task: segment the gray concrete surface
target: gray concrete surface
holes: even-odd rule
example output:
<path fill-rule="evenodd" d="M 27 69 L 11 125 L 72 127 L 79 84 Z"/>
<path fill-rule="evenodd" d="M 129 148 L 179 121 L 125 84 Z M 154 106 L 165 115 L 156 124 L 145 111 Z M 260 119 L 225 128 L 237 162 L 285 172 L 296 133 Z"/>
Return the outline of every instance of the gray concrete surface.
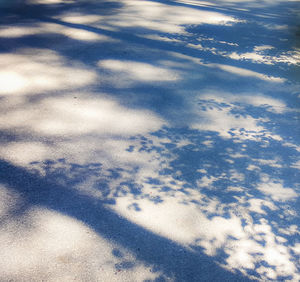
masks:
<path fill-rule="evenodd" d="M 287 281 L 300 281 L 299 180 L 300 159 L 299 130 L 299 59 L 299 1 L 226 0 L 122 1 L 29 0 L 0 2 L 0 281 Z"/>

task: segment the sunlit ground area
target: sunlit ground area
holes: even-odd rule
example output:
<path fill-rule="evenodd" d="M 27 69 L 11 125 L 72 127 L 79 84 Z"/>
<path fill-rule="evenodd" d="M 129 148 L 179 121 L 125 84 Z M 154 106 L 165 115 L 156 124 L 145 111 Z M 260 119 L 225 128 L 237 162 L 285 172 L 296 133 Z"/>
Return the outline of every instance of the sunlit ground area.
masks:
<path fill-rule="evenodd" d="M 2 281 L 300 281 L 300 275 L 300 27 L 300 3 L 292 0 L 119 0 L 14 0 L 0 0 L 0 276 Z"/>

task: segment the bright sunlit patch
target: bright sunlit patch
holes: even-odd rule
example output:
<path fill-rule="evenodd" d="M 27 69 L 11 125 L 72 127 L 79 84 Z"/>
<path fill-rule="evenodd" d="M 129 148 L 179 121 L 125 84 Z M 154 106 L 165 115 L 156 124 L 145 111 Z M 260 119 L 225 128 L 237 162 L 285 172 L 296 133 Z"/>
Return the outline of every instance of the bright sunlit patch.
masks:
<path fill-rule="evenodd" d="M 278 63 L 282 63 L 290 65 L 295 65 L 299 64 L 300 60 L 300 53 L 298 49 L 294 48 L 288 51 L 281 51 L 276 55 L 270 55 L 270 50 L 275 49 L 275 46 L 266 45 L 262 45 L 254 46 L 252 51 L 239 53 L 235 51 L 231 52 L 227 51 L 222 51 L 215 47 L 211 47 L 203 46 L 200 42 L 206 40 L 216 43 L 220 43 L 225 44 L 231 46 L 239 46 L 235 43 L 220 41 L 214 38 L 202 38 L 195 43 L 188 43 L 187 46 L 191 48 L 211 53 L 215 55 L 229 58 L 234 60 L 243 61 L 250 61 L 261 64 L 274 65 Z M 250 76 L 259 77 L 264 80 L 272 80 L 276 81 L 279 79 L 276 77 L 269 77 L 269 76 L 257 73 L 254 75 L 255 72 L 251 71 L 245 69 L 245 70 L 241 72 L 241 76 L 246 74 Z M 214 64 L 205 64 L 208 66 L 215 67 L 219 66 L 219 67 L 224 69 L 224 65 Z M 235 73 L 234 69 L 230 68 L 229 67 L 229 71 Z"/>
<path fill-rule="evenodd" d="M 287 111 L 288 109 L 286 105 L 282 100 L 269 97 L 261 95 L 252 95 L 248 94 L 250 95 L 246 95 L 231 97 L 233 101 L 246 103 L 247 104 L 252 105 L 256 107 L 260 107 L 268 111 L 276 113 L 283 113 Z"/>
<path fill-rule="evenodd" d="M 180 78 L 179 74 L 175 73 L 172 71 L 165 68 L 160 67 L 145 63 L 130 61 L 108 60 L 102 60 L 104 61 L 99 61 L 98 66 L 102 68 L 111 70 L 111 71 L 115 72 L 115 75 L 122 73 L 126 75 L 127 79 L 135 80 L 140 81 L 172 81 L 177 80 Z"/>
<path fill-rule="evenodd" d="M 55 18 L 62 20 L 66 22 L 77 24 L 91 24 L 100 21 L 102 18 L 102 16 L 94 14 L 87 14 L 71 12 L 72 13 L 61 13 L 63 14 L 59 16 L 55 16 Z"/>
<path fill-rule="evenodd" d="M 274 49 L 274 47 L 270 45 L 259 45 L 254 47 L 254 51 L 261 51 Z"/>
<path fill-rule="evenodd" d="M 112 208 L 127 218 L 151 231 L 187 246 L 194 243 L 205 248 L 205 252 L 210 255 L 214 255 L 217 249 L 221 247 L 226 242 L 227 236 L 232 236 L 238 238 L 243 235 L 241 223 L 237 217 L 234 217 L 227 219 L 218 216 L 214 217 L 210 220 L 196 207 L 192 205 L 181 205 L 179 201 L 181 198 L 170 198 L 159 204 L 155 204 L 145 200 L 138 200 L 137 202 L 140 208 L 140 211 L 134 211 L 128 208 L 132 202 L 132 198 L 124 197 L 117 200 L 117 205 Z"/>
<path fill-rule="evenodd" d="M 32 35 L 36 34 L 40 32 L 40 29 L 36 26 L 34 26 L 36 27 L 28 26 L 9 25 L 5 26 L 2 26 L 2 28 L 0 28 L 0 37 L 11 38 L 15 38 L 25 36 Z"/>
<path fill-rule="evenodd" d="M 21 141 L 2 143 L 0 150 L 0 157 L 15 164 L 27 166 L 32 161 L 41 161 L 49 159 L 58 159 L 63 156 L 76 162 L 99 161 L 111 165 L 116 161 L 121 162 L 143 163 L 148 162 L 148 156 L 139 159 L 142 155 L 126 151 L 130 144 L 127 138 L 133 135 L 144 134 L 157 130 L 168 123 L 148 110 L 132 109 L 121 106 L 118 102 L 103 94 L 97 93 L 72 93 L 68 95 L 49 98 L 42 98 L 30 103 L 23 99 L 3 99 L 0 105 L 1 112 L 0 117 L 0 130 L 12 130 L 21 136 L 25 134 L 40 141 Z M 50 138 L 47 142 L 43 142 L 45 137 Z M 50 142 L 54 137 L 56 142 Z"/>
<path fill-rule="evenodd" d="M 216 109 L 210 109 L 204 112 L 199 113 L 199 123 L 194 123 L 190 126 L 195 129 L 214 131 L 219 132 L 220 135 L 226 137 L 231 137 L 230 131 L 234 128 L 238 131 L 242 129 L 246 131 L 260 133 L 264 128 L 257 124 L 257 120 L 249 116 L 245 117 L 240 116 L 236 117 L 236 116 L 229 113 L 230 109 L 224 109 L 220 110 L 215 108 Z M 247 133 L 243 134 L 237 132 L 241 138 L 251 138 L 252 132 L 249 136 Z"/>
<path fill-rule="evenodd" d="M 264 193 L 265 195 L 269 196 L 275 201 L 283 201 L 281 202 L 292 200 L 296 200 L 298 196 L 294 189 L 290 188 L 282 187 L 284 186 L 280 183 L 273 183 L 267 182 L 269 183 L 262 183 L 258 185 L 257 189 Z"/>
<path fill-rule="evenodd" d="M 158 276 L 162 274 L 161 272 L 151 273 L 151 265 L 146 266 L 141 262 L 128 250 L 103 238 L 93 230 L 83 223 L 75 219 L 57 212 L 40 207 L 32 207 L 23 214 L 19 216 L 17 221 L 13 218 L 7 221 L 5 227 L 0 230 L 1 259 L 0 264 L 0 280 L 5 281 L 11 280 L 18 281 L 22 280 L 33 281 L 56 281 L 61 280 L 66 281 L 70 281 L 74 279 L 82 281 L 89 281 L 93 280 L 102 281 L 143 281 L 150 278 L 154 280 Z M 116 278 L 116 265 L 121 264 L 124 262 L 130 262 L 130 267 L 124 271 L 120 271 Z M 115 256 L 116 251 L 121 255 Z"/>
<path fill-rule="evenodd" d="M 72 29 L 74 30 L 68 29 L 70 30 L 64 29 L 63 29 L 59 32 L 63 32 L 63 34 L 67 35 L 67 36 L 77 40 L 88 41 L 102 40 L 103 42 L 104 38 L 106 41 L 108 38 L 104 36 L 97 34 L 96 33 L 84 30 L 80 30 Z"/>
<path fill-rule="evenodd" d="M 16 71 L 0 71 L 0 94 L 8 94 L 15 93 L 21 91 L 23 91 L 27 87 L 30 82 L 25 76 Z"/>
<path fill-rule="evenodd" d="M 276 210 L 277 209 L 275 205 L 270 201 L 266 201 L 261 199 L 255 198 L 253 198 L 248 201 L 249 203 L 249 210 L 258 213 L 263 214 L 267 214 L 263 207 L 267 207 L 272 210 Z"/>
<path fill-rule="evenodd" d="M 235 52 L 229 53 L 226 56 L 232 59 L 237 60 L 247 60 L 252 61 L 258 63 L 262 63 L 270 65 L 274 65 L 277 63 L 284 63 L 290 65 L 295 65 L 299 64 L 300 60 L 300 54 L 299 50 L 291 50 L 286 52 L 282 52 L 280 55 L 274 56 L 269 55 L 264 53 L 266 51 L 270 50 L 272 46 L 255 46 L 252 52 L 239 53 Z"/>
<path fill-rule="evenodd" d="M 92 71 L 84 69 L 81 64 L 72 63 L 72 66 L 68 66 L 68 64 L 64 58 L 60 56 L 54 51 L 28 48 L 26 49 L 19 50 L 19 54 L 0 54 L 0 95 L 15 94 L 13 95 L 28 94 L 35 94 L 41 91 L 63 90 L 64 89 L 77 88 L 86 85 L 95 81 L 97 77 L 96 73 Z"/>
<path fill-rule="evenodd" d="M 193 128 L 218 132 L 221 136 L 229 138 L 233 136 L 242 140 L 243 139 L 259 140 L 263 136 L 272 138 L 280 141 L 282 137 L 266 130 L 262 124 L 267 120 L 260 118 L 252 117 L 250 110 L 245 116 L 245 109 L 250 106 L 253 106 L 259 108 L 263 111 L 278 113 L 283 113 L 288 110 L 285 104 L 281 100 L 261 95 L 255 95 L 247 93 L 235 95 L 228 93 L 221 92 L 219 93 L 212 92 L 212 93 L 203 94 L 199 95 L 198 105 L 193 104 L 193 111 L 199 118 L 194 121 L 190 126 Z M 279 166 L 276 162 L 272 165 Z"/>
<path fill-rule="evenodd" d="M 41 33 L 45 31 L 63 35 L 76 40 L 85 41 L 89 41 L 108 42 L 116 42 L 119 40 L 114 39 L 99 33 L 79 28 L 68 27 L 60 24 L 50 23 L 46 23 L 41 25 L 40 30 Z"/>
<path fill-rule="evenodd" d="M 45 135 L 78 135 L 91 133 L 99 135 L 103 134 L 128 136 L 139 133 L 139 134 L 160 128 L 164 122 L 149 111 L 137 110 L 131 110 L 121 106 L 115 101 L 110 99 L 101 97 L 95 98 L 90 97 L 88 98 L 59 97 L 45 99 L 35 105 L 34 110 L 30 108 L 24 108 L 11 112 L 2 117 L 2 127 L 13 126 L 18 128 L 25 127 L 33 133 Z"/>
<path fill-rule="evenodd" d="M 266 75 L 256 72 L 246 69 L 228 65 L 214 64 L 210 64 L 207 66 L 215 67 L 233 74 L 244 77 L 250 77 L 257 78 L 262 80 L 276 82 L 281 83 L 285 81 L 285 79 L 283 78 L 270 76 Z"/>
<path fill-rule="evenodd" d="M 62 35 L 76 40 L 85 41 L 116 42 L 117 40 L 104 35 L 99 33 L 73 27 L 68 27 L 64 25 L 60 24 L 52 23 L 38 23 L 40 24 L 31 25 L 27 24 L 22 26 L 14 25 L 9 25 L 5 26 L 0 29 L 0 37 L 9 38 L 25 37 L 32 35 L 42 35 L 46 33 L 53 33 L 58 35 Z M 87 21 L 91 21 L 96 20 L 93 16 L 90 17 L 82 15 L 80 18 L 80 16 L 74 17 L 76 18 L 71 17 L 70 21 L 76 21 L 84 23 Z"/>
<path fill-rule="evenodd" d="M 208 176 L 203 176 L 201 179 L 197 180 L 197 186 L 200 187 L 205 187 L 209 189 L 213 189 L 214 187 L 215 186 L 211 185 L 213 182 L 217 180 L 217 178 L 216 177 Z"/>
<path fill-rule="evenodd" d="M 226 260 L 227 264 L 236 267 L 234 268 L 245 269 L 254 269 L 255 267 L 256 259 L 252 256 L 251 252 L 254 252 L 253 253 L 262 251 L 263 248 L 258 243 L 253 240 L 248 239 L 246 236 L 235 242 L 234 241 L 230 242 L 230 243 L 226 251 L 229 256 Z"/>
<path fill-rule="evenodd" d="M 296 243 L 292 248 L 293 252 L 299 255 L 300 255 L 300 243 Z"/>
<path fill-rule="evenodd" d="M 45 144 L 37 142 L 11 142 L 5 146 L 1 146 L 0 149 L 0 154 L 1 158 L 8 160 L 12 161 L 10 162 L 16 163 L 20 165 L 25 165 L 33 161 L 42 160 L 49 156 L 48 152 L 48 148 Z"/>

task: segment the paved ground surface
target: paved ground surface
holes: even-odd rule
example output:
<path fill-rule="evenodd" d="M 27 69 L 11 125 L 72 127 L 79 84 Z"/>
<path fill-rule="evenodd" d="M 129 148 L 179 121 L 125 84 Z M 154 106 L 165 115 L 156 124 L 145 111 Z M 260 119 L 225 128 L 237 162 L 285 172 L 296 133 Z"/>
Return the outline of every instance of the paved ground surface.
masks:
<path fill-rule="evenodd" d="M 300 159 L 299 108 L 300 88 L 299 53 L 299 1 L 244 0 L 104 1 L 41 0 L 19 1 L 0 0 L 0 281 L 254 281 L 300 281 L 299 179 Z"/>

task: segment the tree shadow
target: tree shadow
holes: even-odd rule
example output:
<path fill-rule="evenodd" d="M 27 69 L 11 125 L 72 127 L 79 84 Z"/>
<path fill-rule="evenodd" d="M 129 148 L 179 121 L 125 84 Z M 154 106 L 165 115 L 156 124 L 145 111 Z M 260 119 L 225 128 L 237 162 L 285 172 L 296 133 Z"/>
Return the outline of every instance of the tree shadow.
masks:
<path fill-rule="evenodd" d="M 292 3 L 274 5 L 271 16 L 268 7 L 260 8 L 244 6 L 246 12 L 233 7 L 197 6 L 172 2 L 148 1 L 147 4 L 159 3 L 171 9 L 181 7 L 233 18 L 240 21 L 220 24 L 189 22 L 178 12 L 180 32 L 172 32 L 172 27 L 159 20 L 150 18 L 147 26 L 133 20 L 137 17 L 146 21 L 147 17 L 138 8 L 134 18 L 127 19 L 125 14 L 119 15 L 125 4 L 121 2 L 92 2 L 78 1 L 53 5 L 25 5 L 2 10 L 1 24 L 6 28 L 16 27 L 16 35 L 2 36 L 0 40 L 1 54 L 19 55 L 19 50 L 30 49 L 36 55 L 21 53 L 20 59 L 10 66 L 16 73 L 32 59 L 44 53 L 35 50 L 52 51 L 43 56 L 47 59 L 37 65 L 51 73 L 51 66 L 57 67 L 56 78 L 72 69 L 93 75 L 95 79 L 76 85 L 76 76 L 70 85 L 60 87 L 59 81 L 49 79 L 53 88 L 33 83 L 21 103 L 9 104 L 5 111 L 16 113 L 12 119 L 33 114 L 33 119 L 15 126 L 1 126 L 1 143 L 13 145 L 17 142 L 38 143 L 55 151 L 62 144 L 61 156 L 48 159 L 46 154 L 22 168 L 7 161 L 1 161 L 1 181 L 22 195 L 26 200 L 15 213 L 16 218 L 33 206 L 42 206 L 77 219 L 86 224 L 102 236 L 132 251 L 137 259 L 153 266 L 153 272 L 159 272 L 176 281 L 240 281 L 252 279 L 289 279 L 299 272 L 297 241 L 299 218 L 298 156 L 299 152 L 299 101 L 296 88 L 299 78 L 291 76 L 291 68 L 298 68 L 294 61 L 293 32 L 283 26 L 290 22 L 290 16 L 279 19 L 273 16 L 297 7 Z M 178 224 L 170 219 L 174 232 L 156 229 L 133 220 L 130 216 L 152 212 L 152 205 L 163 215 L 170 207 L 179 218 L 184 210 L 201 219 L 190 225 L 199 227 L 193 236 L 184 241 L 186 234 L 179 235 L 189 218 Z M 156 130 L 128 133 L 120 126 L 112 130 L 120 121 L 112 118 L 105 124 L 105 118 L 94 119 L 96 99 L 100 110 L 111 116 L 135 111 L 125 126 L 153 113 L 166 122 Z M 117 271 L 133 268 L 133 263 L 125 259 L 115 267 Z M 97 160 L 79 162 L 80 157 L 90 150 Z M 38 107 L 50 112 L 50 119 L 33 113 Z M 103 141 L 127 145 L 115 152 Z M 125 200 L 124 217 L 113 209 Z M 117 165 L 110 160 L 123 154 L 126 161 Z M 48 119 L 56 121 L 59 134 L 49 126 Z M 68 161 L 64 150 L 70 150 L 76 160 Z M 116 104 L 99 107 L 106 102 L 103 93 Z M 86 123 L 73 126 L 72 118 L 79 121 L 87 119 Z M 11 99 L 4 87 L 2 101 Z M 164 222 L 152 216 L 149 221 L 156 221 L 163 227 Z M 90 23 L 86 16 L 100 16 Z M 114 250 L 114 257 L 122 257 L 121 251 Z M 80 19 L 68 20 L 64 13 Z M 203 225 L 209 232 L 200 232 Z M 103 122 L 109 130 L 99 127 Z M 271 260 L 272 254 L 281 260 Z M 26 107 L 25 115 L 18 112 Z M 81 103 L 86 106 L 72 109 Z M 63 100 L 68 94 L 72 99 Z M 37 68 L 34 77 L 42 69 Z"/>
<path fill-rule="evenodd" d="M 192 252 L 184 249 L 176 243 L 148 231 L 118 215 L 104 207 L 102 203 L 88 196 L 81 195 L 64 186 L 54 185 L 52 176 L 40 178 L 36 175 L 32 174 L 21 168 L 13 166 L 5 162 L 1 161 L 1 183 L 7 185 L 21 194 L 25 202 L 24 205 L 12 216 L 19 216 L 32 206 L 42 206 L 48 209 L 54 210 L 77 219 L 85 223 L 102 236 L 109 240 L 120 244 L 135 253 L 137 259 L 153 265 L 153 272 L 162 271 L 167 277 L 171 277 L 176 281 L 206 281 L 212 279 L 215 281 L 222 281 L 225 279 L 232 281 L 251 281 L 238 273 L 234 274 L 223 269 L 212 261 L 211 258 L 199 252 Z M 132 265 L 125 262 L 116 266 L 116 269 L 126 269 Z M 118 251 L 114 251 L 114 255 L 120 255 Z"/>

